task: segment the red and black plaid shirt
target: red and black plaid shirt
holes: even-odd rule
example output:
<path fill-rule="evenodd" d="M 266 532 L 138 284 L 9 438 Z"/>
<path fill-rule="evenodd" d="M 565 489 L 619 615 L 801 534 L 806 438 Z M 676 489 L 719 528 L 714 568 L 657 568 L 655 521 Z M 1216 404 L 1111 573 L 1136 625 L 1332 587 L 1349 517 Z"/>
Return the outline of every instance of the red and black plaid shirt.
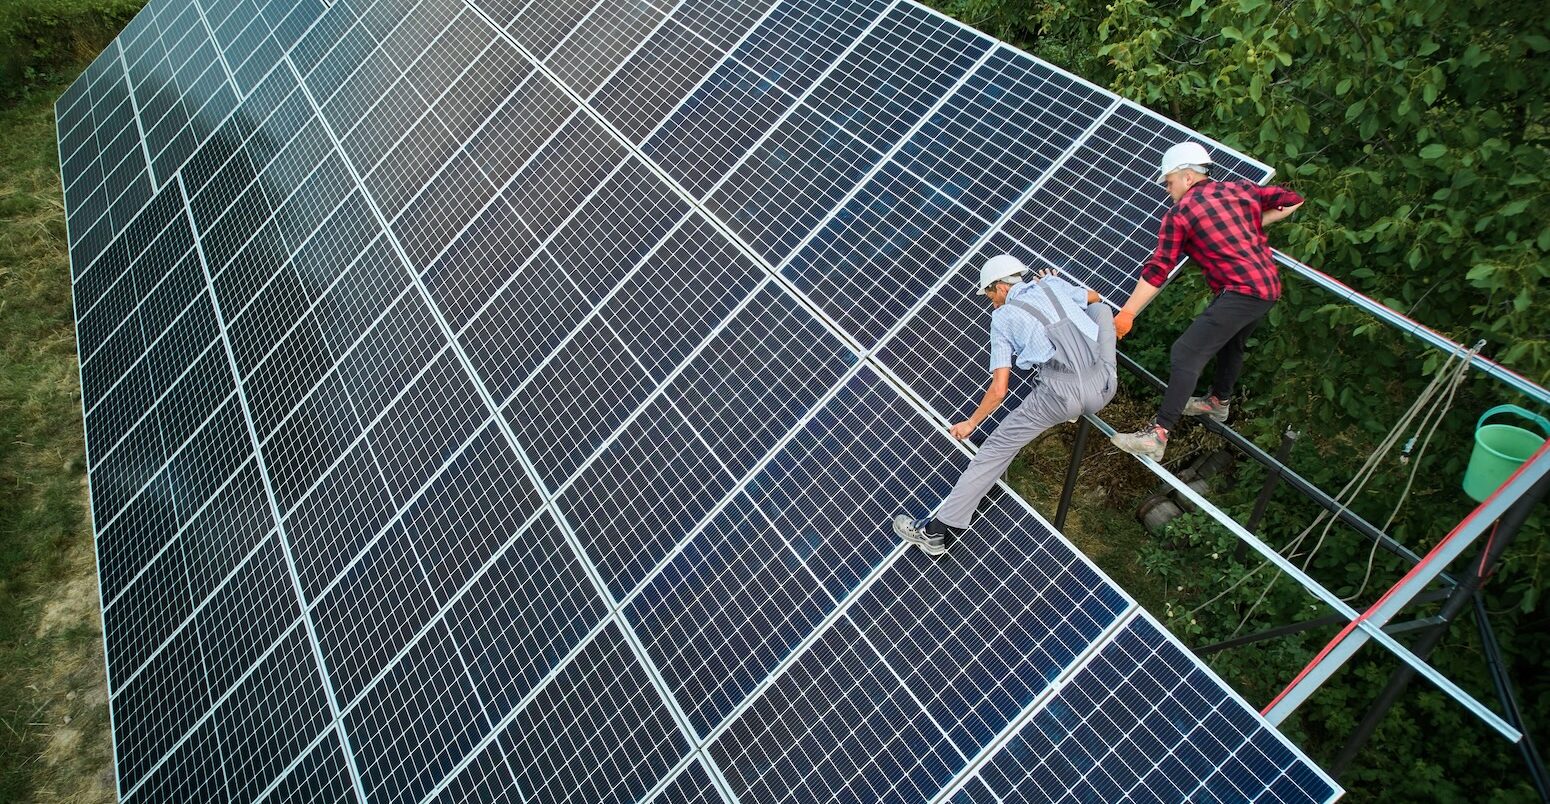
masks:
<path fill-rule="evenodd" d="M 1142 267 L 1141 277 L 1154 287 L 1161 287 L 1184 254 L 1199 264 L 1208 285 L 1214 293 L 1232 291 L 1271 301 L 1280 299 L 1281 287 L 1261 219 L 1266 210 L 1298 204 L 1304 200 L 1295 192 L 1277 186 L 1261 186 L 1242 181 L 1207 181 L 1194 185 L 1161 219 L 1158 247 Z"/>

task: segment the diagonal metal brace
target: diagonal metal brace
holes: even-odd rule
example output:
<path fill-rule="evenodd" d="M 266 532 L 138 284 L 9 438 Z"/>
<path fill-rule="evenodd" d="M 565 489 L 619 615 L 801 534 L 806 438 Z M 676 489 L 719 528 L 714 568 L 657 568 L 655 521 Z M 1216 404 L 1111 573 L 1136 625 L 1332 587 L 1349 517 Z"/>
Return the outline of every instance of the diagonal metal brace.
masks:
<path fill-rule="evenodd" d="M 1548 442 L 1502 486 L 1474 510 L 1415 567 L 1364 613 L 1352 620 L 1263 712 L 1271 723 L 1280 723 L 1343 665 L 1375 633 L 1383 633 L 1381 629 L 1412 601 L 1445 566 L 1456 558 L 1530 489 L 1550 472 L 1550 442 Z M 1491 715 L 1501 726 L 1487 719 L 1498 730 L 1515 743 L 1522 735 L 1492 712 Z M 1407 650 L 1401 658 L 1413 655 Z"/>
<path fill-rule="evenodd" d="M 1517 742 L 1523 734 L 1384 631 L 1378 623 L 1367 621 L 1364 616 L 1309 576 L 1279 552 L 1255 536 L 1211 502 L 1189 487 L 1164 467 L 1149 458 L 1138 456 L 1138 460 L 1160 478 L 1253 548 L 1284 573 L 1291 577 L 1350 622 L 1345 633 L 1359 632 L 1381 644 L 1421 675 L 1512 742 Z M 1105 435 L 1113 435 L 1116 430 L 1095 415 L 1088 416 Z M 1506 508 L 1504 488 L 1487 503 L 1501 502 L 1494 516 L 1499 516 Z M 1264 714 L 1271 724 L 1278 724 L 1289 708 L 1275 717 L 1268 708 Z M 1542 471 L 1550 468 L 1550 459 L 1534 462 Z M 1515 500 L 1520 490 L 1510 495 Z M 1483 524 L 1474 534 L 1483 529 Z"/>

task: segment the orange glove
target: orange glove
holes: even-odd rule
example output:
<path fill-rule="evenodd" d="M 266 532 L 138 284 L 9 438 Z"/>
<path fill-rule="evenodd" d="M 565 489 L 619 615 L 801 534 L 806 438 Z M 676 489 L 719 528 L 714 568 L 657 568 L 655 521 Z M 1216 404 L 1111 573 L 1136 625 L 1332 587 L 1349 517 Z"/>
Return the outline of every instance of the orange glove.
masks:
<path fill-rule="evenodd" d="M 1117 340 L 1122 339 L 1131 331 L 1134 320 L 1134 313 L 1127 310 L 1122 310 L 1113 317 L 1113 321 Z"/>
<path fill-rule="evenodd" d="M 1089 289 L 1087 292 L 1087 305 L 1095 304 L 1101 301 L 1101 296 L 1096 291 Z"/>

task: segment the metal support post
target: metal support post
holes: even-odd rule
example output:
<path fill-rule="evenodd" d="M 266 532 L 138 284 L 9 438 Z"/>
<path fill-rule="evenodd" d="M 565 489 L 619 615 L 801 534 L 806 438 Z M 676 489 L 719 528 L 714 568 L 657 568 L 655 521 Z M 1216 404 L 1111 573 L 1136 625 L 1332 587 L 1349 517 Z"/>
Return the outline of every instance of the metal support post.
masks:
<path fill-rule="evenodd" d="M 1269 467 L 1269 472 L 1260 491 L 1249 519 L 1244 526 L 1254 532 L 1262 518 L 1274 491 L 1283 476 L 1292 447 L 1299 435 L 1296 431 L 1288 429 L 1283 432 L 1281 441 L 1275 454 L 1276 465 Z"/>
<path fill-rule="evenodd" d="M 1518 744 L 1519 750 L 1541 801 L 1550 804 L 1550 776 L 1529 730 L 1525 725 L 1513 688 L 1500 654 L 1500 647 L 1490 623 L 1482 596 L 1474 595 L 1473 602 L 1474 614 L 1489 672 L 1507 720 L 1524 734 Z"/>
<path fill-rule="evenodd" d="M 1063 531 L 1080 466 L 1085 454 L 1086 442 L 1091 429 L 1091 421 L 1085 415 L 1080 417 L 1062 491 L 1053 524 L 1057 531 Z"/>
<path fill-rule="evenodd" d="M 1370 540 L 1375 540 L 1387 551 L 1404 558 L 1412 564 L 1419 563 L 1421 557 L 1373 525 L 1285 465 L 1278 465 L 1274 458 L 1251 441 L 1227 426 L 1202 417 L 1202 424 L 1255 461 L 1270 468 L 1279 468 L 1282 480 L 1303 495 Z M 1164 382 L 1124 353 L 1118 353 L 1118 361 L 1122 366 L 1158 390 L 1166 388 Z M 1457 582 L 1451 575 L 1444 573 L 1439 576 L 1442 581 L 1451 585 Z"/>
<path fill-rule="evenodd" d="M 1544 475 L 1508 508 L 1497 523 L 1493 536 L 1482 550 L 1479 559 L 1471 563 L 1472 569 L 1452 591 L 1439 613 L 1443 624 L 1424 633 L 1411 648 L 1412 653 L 1424 661 L 1435 648 L 1447 631 L 1447 626 L 1469 603 L 1505 549 L 1514 539 L 1529 514 L 1550 488 L 1550 475 Z M 1408 664 L 1394 670 L 1387 684 L 1328 769 L 1331 775 L 1337 778 L 1343 774 L 1397 699 L 1414 677 L 1414 672 Z"/>
<path fill-rule="evenodd" d="M 1332 614 L 1296 623 L 1267 629 L 1192 649 L 1197 656 L 1205 656 L 1216 652 L 1285 636 L 1289 636 L 1319 627 L 1341 625 L 1348 621 L 1341 614 Z M 1448 590 L 1432 590 L 1417 597 L 1416 602 L 1421 603 L 1438 601 L 1448 596 Z M 1404 629 L 1400 626 L 1391 626 L 1384 629 L 1388 633 L 1392 634 Z"/>
<path fill-rule="evenodd" d="M 1289 428 L 1283 432 L 1281 441 L 1274 456 L 1276 464 L 1267 467 L 1268 473 L 1245 527 L 1252 532 L 1257 532 L 1259 524 L 1267 508 L 1274 491 L 1281 481 L 1293 445 L 1299 434 Z M 1235 551 L 1235 556 L 1241 564 L 1248 560 L 1248 545 L 1240 540 Z"/>

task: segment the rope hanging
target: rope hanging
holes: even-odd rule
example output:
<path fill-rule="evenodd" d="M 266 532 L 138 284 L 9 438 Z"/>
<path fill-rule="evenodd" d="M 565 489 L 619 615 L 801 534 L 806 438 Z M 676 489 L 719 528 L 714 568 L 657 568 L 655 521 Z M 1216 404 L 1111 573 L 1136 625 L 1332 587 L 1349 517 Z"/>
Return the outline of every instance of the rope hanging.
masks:
<path fill-rule="evenodd" d="M 1466 353 L 1450 353 L 1445 363 L 1412 405 L 1369 456 L 1362 467 L 1335 498 L 1337 511 L 1322 510 L 1307 527 L 1280 551 L 1289 558 L 1296 558 L 1298 549 L 1322 522 L 1323 527 L 1315 544 L 1304 557 L 1302 568 L 1306 569 L 1321 548 L 1337 519 L 1361 493 L 1383 460 L 1421 414 L 1421 422 L 1405 445 L 1400 458 L 1402 464 L 1410 461 L 1409 454 L 1419 437 L 1421 444 L 1403 491 L 1382 528 L 1386 532 L 1407 500 L 1424 455 L 1434 433 L 1451 407 L 1458 388 L 1468 374 L 1472 359 L 1485 344 L 1481 339 Z M 1270 564 L 1264 561 L 1218 594 L 1190 610 L 1186 616 L 1191 617 L 1245 584 Z M 1239 634 L 1283 573 L 1278 570 L 1242 617 L 1232 636 Z M 1362 595 L 1370 581 L 1378 542 L 1374 540 L 1362 583 L 1356 592 L 1341 599 L 1349 602 Z"/>

